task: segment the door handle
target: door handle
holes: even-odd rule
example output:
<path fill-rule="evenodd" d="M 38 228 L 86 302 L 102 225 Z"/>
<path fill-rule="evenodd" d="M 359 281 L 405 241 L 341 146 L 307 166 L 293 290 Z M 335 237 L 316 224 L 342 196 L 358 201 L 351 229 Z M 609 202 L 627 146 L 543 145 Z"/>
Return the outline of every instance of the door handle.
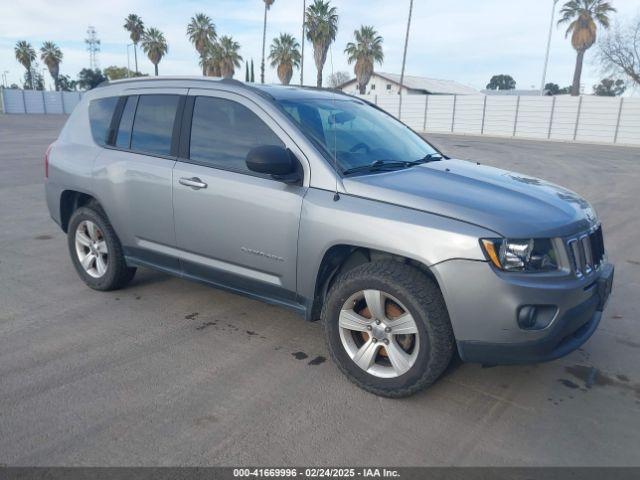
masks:
<path fill-rule="evenodd" d="M 207 188 L 207 184 L 197 177 L 193 177 L 191 178 L 180 178 L 179 181 L 180 184 L 183 185 L 190 187 L 195 190 L 203 189 Z"/>

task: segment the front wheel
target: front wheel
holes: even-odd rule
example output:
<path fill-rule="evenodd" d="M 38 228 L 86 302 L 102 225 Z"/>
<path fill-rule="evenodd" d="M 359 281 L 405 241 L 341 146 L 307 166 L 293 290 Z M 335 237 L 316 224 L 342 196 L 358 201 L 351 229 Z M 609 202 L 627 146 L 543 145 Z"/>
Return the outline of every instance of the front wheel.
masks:
<path fill-rule="evenodd" d="M 442 373 L 450 362 L 454 348 L 454 338 L 445 304 L 438 286 L 421 271 L 409 265 L 394 261 L 381 261 L 361 265 L 339 276 L 328 293 L 322 314 L 328 346 L 333 359 L 348 378 L 362 388 L 375 394 L 388 397 L 401 397 L 410 395 L 432 384 Z"/>

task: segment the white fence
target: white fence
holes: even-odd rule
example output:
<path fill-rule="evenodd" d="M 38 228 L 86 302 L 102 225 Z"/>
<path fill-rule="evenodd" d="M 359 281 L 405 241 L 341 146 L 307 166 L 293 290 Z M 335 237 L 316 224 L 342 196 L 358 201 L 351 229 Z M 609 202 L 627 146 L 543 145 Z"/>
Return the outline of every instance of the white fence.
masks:
<path fill-rule="evenodd" d="M 622 97 L 617 98 L 590 96 L 573 97 L 569 96 L 520 96 L 446 95 L 405 95 L 402 99 L 402 121 L 415 130 L 430 132 L 518 137 L 525 138 L 640 145 L 640 98 Z M 69 114 L 80 100 L 82 92 L 56 92 L 10 89 L 0 89 L 4 113 Z M 363 99 L 370 101 L 397 117 L 400 103 L 398 95 L 363 95 Z"/>
<path fill-rule="evenodd" d="M 70 114 L 81 98 L 82 92 L 64 92 L 10 89 L 0 89 L 3 112 L 11 114 Z"/>
<path fill-rule="evenodd" d="M 590 96 L 573 97 L 569 96 L 524 96 L 440 95 L 405 95 L 402 99 L 402 121 L 415 130 L 430 132 L 517 137 L 525 138 L 640 145 L 640 98 L 619 98 Z M 363 95 L 362 98 L 376 104 L 398 118 L 400 100 L 398 95 Z"/>

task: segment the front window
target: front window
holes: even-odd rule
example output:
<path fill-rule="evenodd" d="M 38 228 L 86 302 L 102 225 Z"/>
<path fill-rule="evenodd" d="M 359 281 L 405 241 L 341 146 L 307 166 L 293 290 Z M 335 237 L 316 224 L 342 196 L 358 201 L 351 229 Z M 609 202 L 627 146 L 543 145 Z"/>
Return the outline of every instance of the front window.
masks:
<path fill-rule="evenodd" d="M 331 161 L 335 160 L 342 173 L 361 167 L 380 163 L 418 162 L 431 156 L 440 158 L 438 152 L 421 137 L 404 125 L 387 114 L 357 99 L 340 97 L 335 99 L 328 98 L 308 99 L 282 99 L 277 102 L 308 137 L 314 141 Z"/>

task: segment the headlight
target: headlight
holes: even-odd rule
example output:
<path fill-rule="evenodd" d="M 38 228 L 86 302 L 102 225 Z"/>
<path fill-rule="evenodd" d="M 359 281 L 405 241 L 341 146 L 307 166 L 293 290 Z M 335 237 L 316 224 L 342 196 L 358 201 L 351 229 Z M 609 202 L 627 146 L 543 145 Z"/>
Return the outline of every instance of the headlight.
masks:
<path fill-rule="evenodd" d="M 550 239 L 481 239 L 480 242 L 487 258 L 491 261 L 494 266 L 502 270 L 517 272 L 545 272 L 559 270 L 557 256 L 552 243 Z"/>

